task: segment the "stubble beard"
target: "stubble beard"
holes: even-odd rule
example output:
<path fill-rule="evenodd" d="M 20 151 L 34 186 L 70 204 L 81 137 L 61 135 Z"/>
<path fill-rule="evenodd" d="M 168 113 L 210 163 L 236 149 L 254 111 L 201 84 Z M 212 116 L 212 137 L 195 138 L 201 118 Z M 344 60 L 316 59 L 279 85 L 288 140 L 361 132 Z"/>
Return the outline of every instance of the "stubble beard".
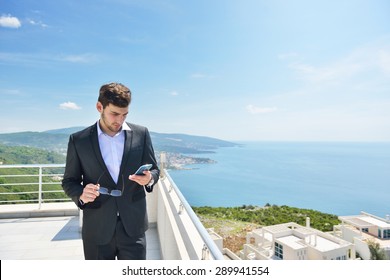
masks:
<path fill-rule="evenodd" d="M 120 131 L 121 127 L 121 125 L 116 129 L 113 124 L 111 124 L 107 121 L 105 117 L 104 112 L 102 112 L 101 115 L 101 119 L 103 123 L 105 128 L 109 130 L 110 132 L 117 133 Z"/>

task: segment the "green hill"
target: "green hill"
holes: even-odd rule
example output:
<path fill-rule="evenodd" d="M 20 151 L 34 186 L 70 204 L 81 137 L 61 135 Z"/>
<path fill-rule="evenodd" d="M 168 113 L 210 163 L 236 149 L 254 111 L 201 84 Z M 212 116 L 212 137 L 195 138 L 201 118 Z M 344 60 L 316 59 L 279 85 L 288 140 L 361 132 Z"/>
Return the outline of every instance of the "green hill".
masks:
<path fill-rule="evenodd" d="M 65 156 L 56 152 L 32 147 L 20 146 L 8 146 L 0 143 L 0 163 L 3 164 L 52 164 L 52 163 L 56 164 L 65 163 Z"/>
<path fill-rule="evenodd" d="M 222 220 L 233 220 L 251 223 L 267 226 L 283 223 L 294 222 L 301 225 L 305 225 L 306 221 L 306 217 L 310 217 L 310 222 L 312 227 L 322 231 L 331 231 L 334 225 L 339 223 L 338 217 L 336 215 L 324 213 L 310 209 L 304 209 L 286 206 L 268 205 L 263 207 L 253 206 L 244 206 L 240 207 L 210 207 L 206 206 L 202 207 L 193 207 L 194 211 L 200 216 Z"/>

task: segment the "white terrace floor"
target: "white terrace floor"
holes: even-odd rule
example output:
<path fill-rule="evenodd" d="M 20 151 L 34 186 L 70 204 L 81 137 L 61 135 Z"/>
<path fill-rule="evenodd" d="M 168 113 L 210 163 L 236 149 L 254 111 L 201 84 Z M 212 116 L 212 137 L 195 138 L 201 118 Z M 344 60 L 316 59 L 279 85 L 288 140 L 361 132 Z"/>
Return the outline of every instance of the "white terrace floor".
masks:
<path fill-rule="evenodd" d="M 0 205 L 0 260 L 80 260 L 84 260 L 79 222 L 79 217 L 73 202 L 69 203 L 57 203 L 43 204 L 41 210 L 37 211 L 37 205 Z M 152 227 L 146 232 L 147 244 L 147 259 L 153 260 L 157 260 L 161 259 L 160 248 L 156 227 Z M 74 213 L 76 215 L 68 215 Z"/>

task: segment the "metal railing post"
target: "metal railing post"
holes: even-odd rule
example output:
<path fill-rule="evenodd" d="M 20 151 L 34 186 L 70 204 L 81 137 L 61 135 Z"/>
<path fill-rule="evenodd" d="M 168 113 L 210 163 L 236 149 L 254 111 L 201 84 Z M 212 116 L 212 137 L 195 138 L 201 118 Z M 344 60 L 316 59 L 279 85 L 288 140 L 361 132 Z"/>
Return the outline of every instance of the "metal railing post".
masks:
<path fill-rule="evenodd" d="M 167 161 L 166 154 L 165 152 L 161 152 L 160 155 L 160 177 L 164 177 L 165 173 L 165 170 L 167 166 Z"/>
<path fill-rule="evenodd" d="M 41 209 L 42 199 L 42 168 L 40 165 L 39 170 L 39 182 L 38 199 L 38 209 Z"/>

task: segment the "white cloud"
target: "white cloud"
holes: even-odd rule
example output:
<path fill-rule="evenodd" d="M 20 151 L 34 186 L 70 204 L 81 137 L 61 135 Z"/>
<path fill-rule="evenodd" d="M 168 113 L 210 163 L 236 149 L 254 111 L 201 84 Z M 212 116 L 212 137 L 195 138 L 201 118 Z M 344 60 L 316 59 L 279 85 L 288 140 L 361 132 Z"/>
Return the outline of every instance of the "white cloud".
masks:
<path fill-rule="evenodd" d="M 351 51 L 348 55 L 322 65 L 316 65 L 313 63 L 305 63 L 297 60 L 289 64 L 289 67 L 297 74 L 297 78 L 304 81 L 323 85 L 336 84 L 343 84 L 348 81 L 356 82 L 360 82 L 363 76 L 365 81 L 373 77 L 380 78 L 383 74 L 387 76 L 390 72 L 390 43 L 387 39 L 387 41 L 374 42 L 374 43 L 357 48 Z"/>
<path fill-rule="evenodd" d="M 82 108 L 80 107 L 76 104 L 77 103 L 72 102 L 65 102 L 61 104 L 60 105 L 60 109 L 65 110 L 78 110 Z"/>
<path fill-rule="evenodd" d="M 86 53 L 88 54 L 72 55 L 67 55 L 62 58 L 63 61 L 74 63 L 88 63 L 96 61 L 96 56 L 92 54 L 90 54 Z"/>
<path fill-rule="evenodd" d="M 28 22 L 32 25 L 39 26 L 43 28 L 45 28 L 49 26 L 45 24 L 39 21 L 40 22 L 34 21 L 36 20 L 29 19 Z"/>
<path fill-rule="evenodd" d="M 176 91 L 173 91 L 169 93 L 171 96 L 177 96 L 180 94 Z"/>
<path fill-rule="evenodd" d="M 13 96 L 22 96 L 22 92 L 21 94 L 20 90 L 16 89 L 0 89 L 0 94 L 8 95 Z"/>
<path fill-rule="evenodd" d="M 190 78 L 193 79 L 214 79 L 215 77 L 216 76 L 200 73 L 194 73 L 190 75 Z"/>
<path fill-rule="evenodd" d="M 295 52 L 291 52 L 287 53 L 282 53 L 278 55 L 278 59 L 283 60 L 289 59 L 293 59 L 299 57 L 299 55 Z"/>
<path fill-rule="evenodd" d="M 258 114 L 262 114 L 271 113 L 277 111 L 277 108 L 275 107 L 258 107 L 251 104 L 246 106 L 246 110 L 251 114 L 255 115 Z"/>
<path fill-rule="evenodd" d="M 191 75 L 191 78 L 198 79 L 204 78 L 207 76 L 201 73 L 195 73 Z"/>
<path fill-rule="evenodd" d="M 2 27 L 13 28 L 17 28 L 21 27 L 21 23 L 18 18 L 14 17 L 10 15 L 3 15 L 1 16 L 0 17 L 0 26 Z"/>
<path fill-rule="evenodd" d="M 18 53 L 4 52 L 0 52 L 0 62 L 3 62 L 11 64 L 21 64 L 25 66 L 27 65 L 31 66 L 42 65 L 48 65 L 48 63 L 59 63 L 57 62 L 64 63 L 62 62 L 69 63 L 81 63 L 85 64 L 90 63 L 94 63 L 98 62 L 100 58 L 98 55 L 87 53 L 88 54 L 72 55 L 66 55 L 42 53 Z"/>
<path fill-rule="evenodd" d="M 390 50 L 380 50 L 379 53 L 379 64 L 380 66 L 387 75 L 390 75 Z"/>
<path fill-rule="evenodd" d="M 362 69 L 362 65 L 357 62 L 349 61 L 341 61 L 341 62 L 331 65 L 323 67 L 316 67 L 308 64 L 298 63 L 294 63 L 290 64 L 290 68 L 294 69 L 300 76 L 301 79 L 314 83 L 328 82 L 334 83 L 338 83 L 356 74 Z"/>

